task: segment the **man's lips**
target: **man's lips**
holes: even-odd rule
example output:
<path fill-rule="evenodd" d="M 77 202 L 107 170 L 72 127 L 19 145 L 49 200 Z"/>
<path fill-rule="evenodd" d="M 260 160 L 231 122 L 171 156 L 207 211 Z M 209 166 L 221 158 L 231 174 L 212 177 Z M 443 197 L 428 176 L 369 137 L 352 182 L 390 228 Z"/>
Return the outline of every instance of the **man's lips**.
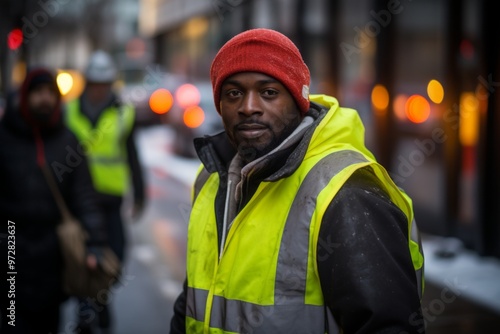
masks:
<path fill-rule="evenodd" d="M 260 136 L 266 131 L 267 131 L 268 127 L 264 125 L 256 123 L 244 123 L 244 124 L 237 125 L 236 130 L 240 136 L 250 139 L 251 138 L 255 138 Z"/>

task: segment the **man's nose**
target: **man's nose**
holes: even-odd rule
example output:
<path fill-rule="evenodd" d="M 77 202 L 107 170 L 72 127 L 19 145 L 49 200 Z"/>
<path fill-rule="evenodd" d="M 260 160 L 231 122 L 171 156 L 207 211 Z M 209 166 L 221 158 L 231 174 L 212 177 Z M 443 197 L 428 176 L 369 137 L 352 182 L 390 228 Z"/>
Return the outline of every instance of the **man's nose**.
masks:
<path fill-rule="evenodd" d="M 256 114 L 262 114 L 262 109 L 261 100 L 258 92 L 256 92 L 250 91 L 245 94 L 243 100 L 240 110 L 240 113 L 250 116 Z"/>
<path fill-rule="evenodd" d="M 51 99 L 55 97 L 56 95 L 56 93 L 53 88 L 49 88 L 47 87 L 45 88 L 40 90 L 40 91 L 39 95 L 44 99 Z"/>
<path fill-rule="evenodd" d="M 52 99 L 55 95 L 55 93 L 51 91 L 44 91 L 42 95 L 43 99 L 48 100 Z"/>

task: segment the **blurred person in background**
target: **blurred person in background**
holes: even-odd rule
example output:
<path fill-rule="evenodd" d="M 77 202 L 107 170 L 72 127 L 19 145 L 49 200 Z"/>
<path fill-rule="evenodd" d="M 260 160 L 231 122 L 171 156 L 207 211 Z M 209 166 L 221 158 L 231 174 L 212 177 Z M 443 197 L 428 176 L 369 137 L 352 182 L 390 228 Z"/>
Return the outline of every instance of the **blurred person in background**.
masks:
<path fill-rule="evenodd" d="M 18 92 L 9 96 L 5 115 L 0 122 L 0 211 L 2 231 L 2 253 L 7 264 L 7 253 L 13 261 L 7 271 L 16 273 L 7 277 L 10 281 L 3 279 L 0 285 L 2 297 L 0 333 L 58 333 L 61 303 L 67 298 L 62 290 L 61 281 L 63 263 L 56 230 L 62 216 L 42 170 L 42 165 L 49 168 L 70 211 L 89 232 L 87 265 L 91 268 L 96 268 L 101 250 L 106 241 L 103 218 L 97 207 L 97 195 L 93 187 L 85 156 L 77 153 L 79 144 L 77 138 L 64 126 L 61 115 L 61 97 L 53 73 L 45 68 L 36 68 L 29 71 Z M 13 313 L 6 308 L 14 306 Z"/>
<path fill-rule="evenodd" d="M 215 105 L 223 120 L 225 133 L 195 139 L 195 147 L 202 163 L 194 185 L 193 202 L 188 231 L 187 258 L 187 275 L 183 291 L 175 303 L 170 333 L 424 333 L 424 323 L 421 310 L 423 255 L 414 221 L 411 199 L 397 187 L 364 144 L 364 127 L 356 110 L 341 107 L 335 98 L 324 95 L 309 95 L 310 73 L 297 47 L 283 34 L 269 29 L 253 29 L 235 36 L 223 46 L 213 60 L 210 72 Z"/>
<path fill-rule="evenodd" d="M 122 104 L 113 90 L 113 84 L 117 77 L 117 68 L 111 56 L 103 50 L 97 50 L 91 55 L 85 71 L 86 87 L 80 97 L 68 103 L 65 117 L 66 123 L 84 146 L 88 157 L 93 184 L 99 195 L 98 204 L 104 215 L 110 247 L 123 263 L 126 249 L 126 232 L 123 221 L 122 205 L 132 180 L 134 206 L 132 210 L 132 217 L 136 218 L 142 210 L 144 202 L 144 189 L 142 169 L 139 162 L 134 139 L 135 119 L 135 109 L 129 105 Z M 92 325 L 86 315 L 93 310 L 97 316 L 99 328 L 111 328 L 111 318 L 108 303 L 82 303 L 81 304 L 79 328 L 82 334 L 91 332 Z"/>

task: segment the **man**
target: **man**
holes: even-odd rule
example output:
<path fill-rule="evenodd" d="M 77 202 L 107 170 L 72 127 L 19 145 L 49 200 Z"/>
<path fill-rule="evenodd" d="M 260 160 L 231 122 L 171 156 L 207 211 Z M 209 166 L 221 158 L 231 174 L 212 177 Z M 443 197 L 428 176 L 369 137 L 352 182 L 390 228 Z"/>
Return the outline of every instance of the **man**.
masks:
<path fill-rule="evenodd" d="M 97 50 L 91 56 L 85 72 L 86 84 L 85 90 L 79 98 L 68 103 L 66 115 L 66 123 L 78 138 L 88 154 L 91 174 L 94 186 L 99 195 L 99 207 L 104 212 L 110 246 L 122 262 L 124 261 L 126 238 L 122 216 L 122 203 L 129 189 L 130 178 L 132 180 L 134 205 L 133 212 L 134 216 L 138 215 L 142 209 L 144 201 L 144 189 L 142 171 L 138 158 L 134 140 L 135 112 L 131 106 L 122 104 L 113 91 L 112 86 L 117 76 L 117 70 L 111 56 L 102 50 Z M 98 316 L 100 328 L 109 328 L 111 320 L 107 303 L 96 303 L 99 305 L 89 305 L 80 311 L 80 323 L 82 332 L 90 332 L 89 317 L 83 316 L 89 313 L 89 307 Z"/>
<path fill-rule="evenodd" d="M 8 278 L 1 280 L 1 310 L 0 333 L 58 333 L 60 304 L 68 297 L 63 294 L 61 278 L 63 263 L 56 228 L 62 217 L 48 183 L 42 172 L 42 166 L 48 167 L 53 174 L 60 191 L 73 215 L 86 227 L 90 237 L 88 244 L 89 255 L 87 261 L 90 268 L 96 268 L 98 258 L 106 239 L 103 220 L 96 204 L 96 194 L 93 188 L 85 156 L 77 153 L 79 144 L 75 136 L 64 127 L 61 117 L 60 94 L 53 74 L 45 68 L 36 68 L 29 71 L 18 93 L 9 96 L 5 116 L 0 122 L 0 213 L 2 229 L 0 243 L 5 259 L 5 269 L 9 259 Z"/>
<path fill-rule="evenodd" d="M 322 95 L 309 95 L 310 74 L 296 46 L 283 34 L 267 29 L 253 29 L 235 36 L 222 47 L 213 61 L 210 72 L 216 108 L 222 117 L 226 131 L 215 136 L 196 139 L 195 146 L 203 165 L 194 184 L 193 203 L 188 232 L 187 259 L 187 276 L 183 291 L 175 303 L 170 333 L 420 333 L 424 331 L 420 303 L 423 257 L 418 242 L 410 237 L 416 232 L 410 199 L 393 182 L 364 145 L 364 128 L 355 110 L 340 107 L 336 99 Z"/>

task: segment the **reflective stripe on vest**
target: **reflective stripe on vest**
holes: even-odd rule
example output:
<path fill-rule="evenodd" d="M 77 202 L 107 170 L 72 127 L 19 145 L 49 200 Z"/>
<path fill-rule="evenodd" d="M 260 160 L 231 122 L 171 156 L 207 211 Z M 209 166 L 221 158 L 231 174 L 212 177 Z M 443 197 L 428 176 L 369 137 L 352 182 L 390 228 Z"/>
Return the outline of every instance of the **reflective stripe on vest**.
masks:
<path fill-rule="evenodd" d="M 325 310 L 324 306 L 297 304 L 263 305 L 254 304 L 237 300 L 229 300 L 219 296 L 214 296 L 213 301 L 212 312 L 210 320 L 210 327 L 222 329 L 224 332 L 245 333 L 274 333 L 278 334 L 299 333 L 325 333 L 324 320 L 324 314 Z M 196 303 L 188 303 L 186 315 L 202 322 L 205 316 L 205 308 L 203 302 L 206 303 L 209 292 L 206 290 L 200 290 L 188 288 L 187 293 L 188 301 L 196 300 Z M 301 321 L 294 321 L 298 313 L 301 317 Z M 339 333 L 338 328 L 334 331 L 331 330 L 327 333 Z M 193 307 L 199 307 L 194 311 Z"/>
<path fill-rule="evenodd" d="M 129 180 L 129 170 L 127 162 L 126 141 L 134 123 L 134 109 L 128 106 L 116 107 L 109 107 L 102 112 L 94 128 L 86 116 L 81 113 L 79 100 L 73 100 L 68 105 L 66 116 L 66 123 L 69 129 L 75 134 L 88 157 L 89 167 L 95 189 L 99 192 L 111 195 L 121 196 L 126 192 Z"/>
<path fill-rule="evenodd" d="M 207 320 L 207 310 L 209 310 L 210 332 L 217 332 L 217 328 L 225 332 L 238 333 L 251 331 L 255 333 L 325 333 L 339 333 L 339 328 L 331 314 L 325 314 L 328 310 L 322 305 L 311 305 L 306 303 L 308 271 L 308 261 L 311 257 L 310 250 L 311 230 L 310 225 L 317 208 L 316 204 L 318 196 L 328 184 L 332 182 L 335 176 L 349 167 L 351 175 L 356 169 L 371 163 L 361 154 L 354 151 L 338 151 L 328 155 L 315 164 L 307 174 L 296 195 L 287 216 L 279 248 L 274 286 L 274 305 L 264 305 L 226 298 L 224 296 L 212 295 L 209 290 L 188 286 L 187 307 L 187 326 L 194 333 L 202 332 L 207 333 L 206 327 L 201 324 Z M 208 180 L 206 171 L 200 171 L 201 179 Z M 195 197 L 200 195 L 200 189 L 194 189 Z M 196 186 L 201 187 L 203 182 L 197 182 Z M 337 191 L 344 182 L 337 184 Z M 315 288 L 321 290 L 318 282 Z M 346 180 L 349 175 L 344 176 Z M 194 322 L 188 319 L 192 318 Z"/>

